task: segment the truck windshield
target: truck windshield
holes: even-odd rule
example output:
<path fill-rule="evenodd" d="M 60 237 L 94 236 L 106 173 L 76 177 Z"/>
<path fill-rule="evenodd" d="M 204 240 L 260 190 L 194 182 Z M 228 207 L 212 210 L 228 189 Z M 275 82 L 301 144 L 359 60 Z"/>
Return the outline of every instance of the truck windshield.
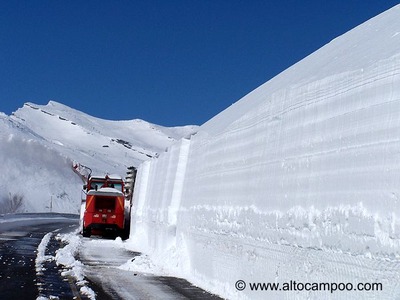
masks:
<path fill-rule="evenodd" d="M 91 181 L 90 188 L 91 189 L 100 189 L 104 184 L 104 182 L 98 181 L 93 181 L 92 183 Z"/>
<path fill-rule="evenodd" d="M 123 192 L 122 185 L 122 183 L 118 182 L 111 182 L 107 181 L 107 185 L 105 179 L 104 181 L 95 180 L 97 181 L 92 181 L 90 184 L 90 189 L 94 189 L 96 190 L 106 186 L 106 185 L 111 188 L 114 188 L 118 190 Z"/>
<path fill-rule="evenodd" d="M 110 182 L 109 187 L 112 187 L 118 190 L 118 191 L 122 191 L 122 184 L 118 183 L 111 183 Z"/>

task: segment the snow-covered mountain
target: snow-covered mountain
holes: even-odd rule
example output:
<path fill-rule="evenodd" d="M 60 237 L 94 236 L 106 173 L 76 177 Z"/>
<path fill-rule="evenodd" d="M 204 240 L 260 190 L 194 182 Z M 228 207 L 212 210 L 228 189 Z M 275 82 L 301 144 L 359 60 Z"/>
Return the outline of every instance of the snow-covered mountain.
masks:
<path fill-rule="evenodd" d="M 0 113 L 0 162 L 2 171 L 0 175 L 0 199 L 3 203 L 2 211 L 9 211 L 10 198 L 16 200 L 23 197 L 23 206 L 18 210 L 33 212 L 43 211 L 70 212 L 77 213 L 80 206 L 80 193 L 82 182 L 72 169 L 73 164 L 81 164 L 89 167 L 97 174 L 118 174 L 124 177 L 127 166 L 137 166 L 142 162 L 156 156 L 181 137 L 189 136 L 198 130 L 196 126 L 173 127 L 169 128 L 151 124 L 142 120 L 112 121 L 96 118 L 51 100 L 47 105 L 39 105 L 31 103 L 27 103 L 10 116 Z"/>

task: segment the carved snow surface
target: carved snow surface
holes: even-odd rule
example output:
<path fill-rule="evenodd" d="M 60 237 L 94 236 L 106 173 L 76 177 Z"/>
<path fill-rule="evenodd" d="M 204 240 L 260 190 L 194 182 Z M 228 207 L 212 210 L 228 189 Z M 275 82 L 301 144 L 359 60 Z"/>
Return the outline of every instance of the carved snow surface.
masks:
<path fill-rule="evenodd" d="M 138 171 L 131 239 L 132 243 L 162 265 L 204 287 L 231 299 L 400 299 L 400 34 L 400 6 L 396 6 L 336 39 L 258 88 L 201 126 L 198 133 L 190 139 L 173 145 L 157 159 L 143 163 Z M 346 292 L 314 291 L 251 291 L 250 283 L 286 283 L 292 280 L 303 283 L 323 282 L 353 284 L 355 289 Z M 357 283 L 382 283 L 382 289 L 368 292 L 357 290 Z"/>

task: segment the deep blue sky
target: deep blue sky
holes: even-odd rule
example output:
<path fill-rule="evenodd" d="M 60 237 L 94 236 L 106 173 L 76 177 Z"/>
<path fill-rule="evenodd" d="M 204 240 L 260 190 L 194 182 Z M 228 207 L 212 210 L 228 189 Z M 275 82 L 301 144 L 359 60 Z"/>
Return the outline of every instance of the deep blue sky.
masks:
<path fill-rule="evenodd" d="M 51 99 L 100 118 L 116 120 L 140 118 L 150 122 L 166 126 L 193 124 L 200 125 L 263 83 L 343 33 L 395 5 L 399 1 L 363 0 L 311 0 L 307 1 L 291 0 L 235 0 L 127 1 L 111 0 L 105 1 L 12 0 L 0 2 L 0 111 L 10 114 L 26 102 L 45 104 Z"/>

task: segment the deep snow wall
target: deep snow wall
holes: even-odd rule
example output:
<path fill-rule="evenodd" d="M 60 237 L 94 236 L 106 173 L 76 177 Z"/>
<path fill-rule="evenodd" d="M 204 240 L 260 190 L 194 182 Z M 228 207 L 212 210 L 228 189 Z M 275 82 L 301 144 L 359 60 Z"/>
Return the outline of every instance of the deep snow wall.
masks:
<path fill-rule="evenodd" d="M 81 199 L 80 190 L 82 183 L 78 176 L 70 176 L 73 174 L 71 169 L 72 161 L 55 150 L 48 147 L 34 139 L 12 134 L 6 135 L 0 134 L 0 165 L 3 171 L 0 175 L 0 211 L 4 213 L 27 212 L 56 212 L 79 213 L 80 197 Z M 22 206 L 16 210 L 7 210 L 7 204 L 10 198 L 16 196 L 22 197 Z"/>
<path fill-rule="evenodd" d="M 241 292 L 235 291 L 235 282 L 240 279 L 246 282 L 321 281 L 342 282 L 377 281 L 383 283 L 385 290 L 367 295 L 373 298 L 394 299 L 400 296 L 400 218 L 400 61 L 399 32 L 395 31 L 394 21 L 399 26 L 400 8 L 396 7 L 335 40 L 306 59 L 262 86 L 202 126 L 197 134 L 172 146 L 158 158 L 140 165 L 135 191 L 131 238 L 133 243 L 174 272 L 229 298 L 265 299 L 266 293 L 247 290 Z M 366 296 L 358 293 L 328 294 L 288 292 L 270 292 L 267 297 L 273 299 L 358 299 Z M 379 263 L 386 272 L 371 272 Z M 337 64 L 332 62 L 338 53 L 343 53 Z M 374 44 L 379 50 L 366 51 Z"/>

